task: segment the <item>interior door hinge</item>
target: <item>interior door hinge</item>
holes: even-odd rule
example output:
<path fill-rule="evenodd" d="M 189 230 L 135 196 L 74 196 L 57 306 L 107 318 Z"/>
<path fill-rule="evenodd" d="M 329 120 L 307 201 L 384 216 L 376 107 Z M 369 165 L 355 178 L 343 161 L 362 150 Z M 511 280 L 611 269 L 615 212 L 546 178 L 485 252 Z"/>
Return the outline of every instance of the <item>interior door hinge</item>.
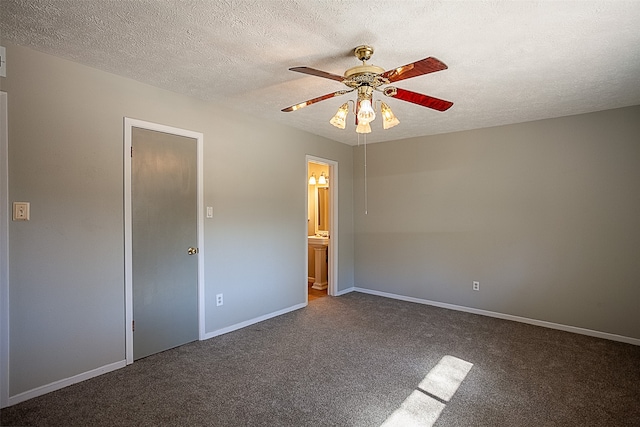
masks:
<path fill-rule="evenodd" d="M 135 330 L 135 322 L 133 319 L 132 324 L 132 332 L 136 331 Z"/>
<path fill-rule="evenodd" d="M 133 154 L 133 147 L 131 147 L 130 157 L 131 156 L 132 158 Z"/>

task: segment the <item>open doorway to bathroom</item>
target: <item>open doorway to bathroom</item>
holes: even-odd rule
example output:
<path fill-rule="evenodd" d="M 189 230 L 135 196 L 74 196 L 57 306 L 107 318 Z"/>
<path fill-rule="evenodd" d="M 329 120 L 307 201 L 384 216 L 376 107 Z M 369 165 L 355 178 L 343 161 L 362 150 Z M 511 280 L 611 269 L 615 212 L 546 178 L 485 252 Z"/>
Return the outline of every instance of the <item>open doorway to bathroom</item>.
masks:
<path fill-rule="evenodd" d="M 330 160 L 307 156 L 307 210 L 307 289 L 308 301 L 336 294 L 337 282 L 337 163 Z"/>

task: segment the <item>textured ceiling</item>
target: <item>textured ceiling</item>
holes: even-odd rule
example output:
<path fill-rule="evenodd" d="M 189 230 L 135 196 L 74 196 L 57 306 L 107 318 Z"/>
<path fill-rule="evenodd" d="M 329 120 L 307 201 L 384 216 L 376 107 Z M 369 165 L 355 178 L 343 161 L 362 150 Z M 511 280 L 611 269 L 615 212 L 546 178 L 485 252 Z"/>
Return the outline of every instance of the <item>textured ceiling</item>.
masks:
<path fill-rule="evenodd" d="M 522 122 L 640 104 L 640 1 L 477 1 L 217 0 L 181 1 L 159 0 L 0 0 L 1 39 L 183 94 L 227 105 L 234 109 L 349 144 L 358 143 L 352 118 L 344 131 L 327 123 L 340 105 L 355 94 L 327 100 L 287 114 L 280 111 L 284 107 L 345 88 L 340 82 L 288 71 L 289 67 L 308 66 L 336 74 L 361 63 L 351 54 L 354 47 L 365 43 L 376 49 L 370 63 L 388 70 L 432 55 L 449 65 L 447 70 L 397 82 L 398 87 L 453 101 L 455 106 L 443 113 L 395 99 L 385 98 L 402 123 L 383 132 L 379 118 L 373 124 L 368 143 Z M 9 59 L 6 72 L 12 73 Z"/>

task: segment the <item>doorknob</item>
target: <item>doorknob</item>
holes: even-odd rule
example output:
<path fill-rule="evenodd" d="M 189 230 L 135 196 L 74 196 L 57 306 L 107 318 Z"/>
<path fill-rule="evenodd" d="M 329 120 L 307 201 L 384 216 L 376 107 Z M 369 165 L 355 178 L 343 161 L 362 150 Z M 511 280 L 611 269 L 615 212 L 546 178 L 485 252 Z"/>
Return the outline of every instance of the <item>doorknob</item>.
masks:
<path fill-rule="evenodd" d="M 199 249 L 195 247 L 189 247 L 187 252 L 189 256 L 190 255 L 194 255 L 198 253 L 199 251 Z"/>

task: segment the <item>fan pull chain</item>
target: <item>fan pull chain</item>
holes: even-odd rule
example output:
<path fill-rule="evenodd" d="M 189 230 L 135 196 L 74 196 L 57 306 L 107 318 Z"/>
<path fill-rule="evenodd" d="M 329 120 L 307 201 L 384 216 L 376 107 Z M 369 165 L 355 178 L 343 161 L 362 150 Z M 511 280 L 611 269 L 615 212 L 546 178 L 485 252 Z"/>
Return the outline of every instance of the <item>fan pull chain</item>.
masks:
<path fill-rule="evenodd" d="M 366 216 L 368 213 L 368 201 L 367 180 L 367 138 L 365 133 L 364 136 L 364 203 L 365 210 L 364 212 Z"/>
<path fill-rule="evenodd" d="M 364 142 L 364 207 L 365 207 L 364 211 L 365 215 L 368 215 L 368 202 L 367 179 L 367 162 L 366 139 L 366 134 L 363 134 Z M 357 134 L 358 139 L 357 144 L 358 148 L 360 145 L 360 133 Z"/>

